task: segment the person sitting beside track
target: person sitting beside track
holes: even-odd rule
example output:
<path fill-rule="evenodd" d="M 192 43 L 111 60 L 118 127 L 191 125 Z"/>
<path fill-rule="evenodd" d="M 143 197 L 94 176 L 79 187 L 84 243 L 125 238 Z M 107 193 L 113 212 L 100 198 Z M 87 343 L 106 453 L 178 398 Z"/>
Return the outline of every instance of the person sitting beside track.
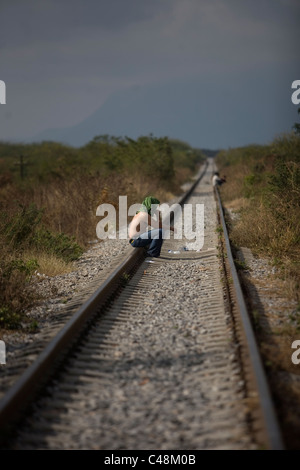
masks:
<path fill-rule="evenodd" d="M 219 172 L 215 172 L 213 177 L 212 179 L 212 183 L 214 187 L 217 186 L 221 186 L 222 184 L 226 182 L 226 177 L 225 175 L 222 179 L 219 175 Z"/>
<path fill-rule="evenodd" d="M 162 223 L 161 214 L 157 208 L 161 201 L 151 196 L 147 196 L 143 201 L 141 207 L 132 220 L 129 227 L 129 235 L 130 239 L 129 242 L 133 248 L 142 247 L 147 247 L 147 254 L 152 257 L 160 257 L 161 248 L 163 243 L 163 234 L 165 229 L 174 231 L 174 226 L 164 226 Z M 153 227 L 153 229 L 147 230 L 148 227 Z"/>

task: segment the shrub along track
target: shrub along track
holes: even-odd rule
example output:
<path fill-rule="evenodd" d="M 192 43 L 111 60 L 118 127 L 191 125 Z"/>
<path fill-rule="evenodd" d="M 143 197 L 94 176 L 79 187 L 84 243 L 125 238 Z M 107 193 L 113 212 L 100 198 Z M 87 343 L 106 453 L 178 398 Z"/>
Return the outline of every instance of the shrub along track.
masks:
<path fill-rule="evenodd" d="M 143 250 L 133 250 L 127 257 L 118 273 L 112 274 L 54 338 L 47 348 L 3 398 L 0 404 L 0 424 L 3 430 L 12 422 L 13 436 L 6 440 L 3 433 L 3 448 L 19 449 L 235 449 L 282 448 L 281 438 L 253 337 L 244 326 L 247 321 L 239 319 L 240 293 L 236 291 L 234 267 L 222 255 L 222 244 L 218 233 L 217 210 L 211 183 L 213 164 L 212 159 L 188 200 L 190 204 L 205 203 L 205 241 L 201 251 L 180 251 L 179 255 L 168 251 L 182 248 L 182 240 L 165 240 L 160 258 L 152 260 L 144 259 Z M 26 418 L 16 429 L 12 419 L 18 407 L 25 404 L 24 397 L 32 397 L 38 383 L 39 394 L 27 409 Z"/>

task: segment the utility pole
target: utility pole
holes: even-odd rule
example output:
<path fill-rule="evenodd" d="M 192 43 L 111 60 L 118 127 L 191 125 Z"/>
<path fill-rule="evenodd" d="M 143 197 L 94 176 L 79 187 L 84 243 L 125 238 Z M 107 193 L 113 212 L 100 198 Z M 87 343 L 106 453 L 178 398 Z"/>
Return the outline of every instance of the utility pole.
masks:
<path fill-rule="evenodd" d="M 24 156 L 22 155 L 20 155 L 20 161 L 14 164 L 21 166 L 20 167 L 20 174 L 21 180 L 24 180 L 25 174 L 25 166 L 29 164 L 28 163 L 24 161 Z"/>

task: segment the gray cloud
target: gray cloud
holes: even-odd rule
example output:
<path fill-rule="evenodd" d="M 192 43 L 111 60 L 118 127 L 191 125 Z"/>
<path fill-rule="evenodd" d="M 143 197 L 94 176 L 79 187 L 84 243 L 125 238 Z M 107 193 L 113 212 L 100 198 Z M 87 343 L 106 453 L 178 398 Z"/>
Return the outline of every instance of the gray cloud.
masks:
<path fill-rule="evenodd" d="M 137 0 L 64 0 L 60 1 L 50 0 L 43 0 L 39 1 L 33 0 L 2 0 L 0 8 L 1 20 L 0 42 L 8 47 L 16 45 L 25 45 L 39 42 L 63 40 L 70 37 L 83 36 L 93 31 L 106 30 L 121 30 L 131 27 L 136 23 L 145 20 L 149 21 L 159 13 L 166 11 L 170 6 L 171 0 L 152 0 L 148 2 Z"/>
<path fill-rule="evenodd" d="M 286 75 L 287 88 L 294 72 L 298 62 L 299 29 L 298 24 L 300 5 L 298 0 L 263 0 L 259 2 L 234 0 L 108 0 L 79 0 L 43 1 L 1 0 L 0 15 L 0 79 L 6 80 L 9 100 L 5 110 L 12 116 L 8 120 L 0 107 L 0 138 L 33 134 L 47 127 L 72 124 L 85 118 L 105 101 L 110 94 L 137 84 L 144 86 L 197 78 L 204 88 L 211 81 L 220 81 L 224 85 L 242 74 L 248 93 L 256 94 L 253 85 L 253 75 L 257 69 L 267 80 L 278 81 L 277 74 L 283 70 Z M 252 81 L 247 82 L 247 72 Z"/>

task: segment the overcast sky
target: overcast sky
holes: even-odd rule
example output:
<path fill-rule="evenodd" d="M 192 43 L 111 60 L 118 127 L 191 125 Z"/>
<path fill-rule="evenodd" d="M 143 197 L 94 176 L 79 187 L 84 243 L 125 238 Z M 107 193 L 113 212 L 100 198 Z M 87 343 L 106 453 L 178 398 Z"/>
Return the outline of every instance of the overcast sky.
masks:
<path fill-rule="evenodd" d="M 258 142 L 267 141 L 277 132 L 288 131 L 297 119 L 297 107 L 290 102 L 292 81 L 300 78 L 299 48 L 300 0 L 0 0 L 0 79 L 5 81 L 7 89 L 7 105 L 0 105 L 0 140 L 29 138 L 48 128 L 73 126 L 91 115 L 111 96 L 136 86 L 141 88 L 180 85 L 182 93 L 189 97 L 190 83 L 198 82 L 200 91 L 194 98 L 199 108 L 204 101 L 209 83 L 226 90 L 236 86 L 240 99 L 234 102 L 232 111 L 238 121 L 245 111 L 243 95 L 248 103 L 254 102 L 258 121 L 262 115 L 265 120 L 277 113 L 282 117 L 267 131 L 256 136 Z M 197 142 L 197 129 L 191 143 L 203 147 L 217 148 L 249 143 L 247 135 L 238 138 L 232 128 L 226 136 L 217 133 L 216 123 L 220 121 L 220 115 L 225 121 L 231 97 L 224 97 L 224 103 L 220 97 L 207 112 L 209 124 L 203 119 L 200 126 L 210 126 Z M 268 100 L 257 99 L 257 88 L 264 83 L 264 91 L 270 93 Z M 185 118 L 182 124 L 183 130 L 192 124 Z M 251 129 L 253 112 L 246 123 Z M 180 105 L 176 111 L 180 117 Z"/>

